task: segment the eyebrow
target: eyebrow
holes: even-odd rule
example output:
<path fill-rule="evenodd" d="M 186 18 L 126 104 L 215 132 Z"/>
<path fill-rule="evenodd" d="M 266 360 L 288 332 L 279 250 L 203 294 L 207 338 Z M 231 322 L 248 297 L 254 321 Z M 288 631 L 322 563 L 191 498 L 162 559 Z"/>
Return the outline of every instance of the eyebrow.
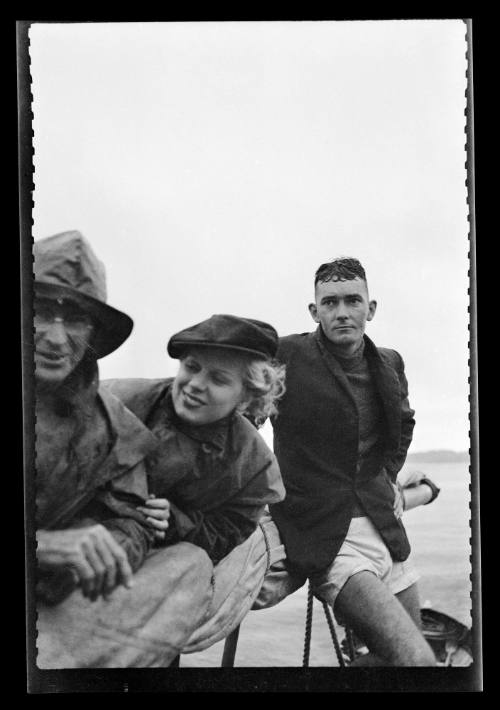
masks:
<path fill-rule="evenodd" d="M 326 295 L 322 297 L 320 302 L 323 303 L 328 300 L 332 299 L 347 298 L 354 298 L 352 297 L 362 298 L 361 294 L 357 292 L 352 292 L 354 293 L 349 293 L 340 295 L 334 294 Z"/>
<path fill-rule="evenodd" d="M 207 368 L 211 373 L 216 374 L 222 374 L 231 377 L 233 376 L 230 370 L 228 370 L 218 367 L 209 367 Z M 191 359 L 195 361 L 199 366 L 202 366 L 200 362 L 196 359 L 196 357 L 192 355 L 188 355 L 186 359 Z"/>

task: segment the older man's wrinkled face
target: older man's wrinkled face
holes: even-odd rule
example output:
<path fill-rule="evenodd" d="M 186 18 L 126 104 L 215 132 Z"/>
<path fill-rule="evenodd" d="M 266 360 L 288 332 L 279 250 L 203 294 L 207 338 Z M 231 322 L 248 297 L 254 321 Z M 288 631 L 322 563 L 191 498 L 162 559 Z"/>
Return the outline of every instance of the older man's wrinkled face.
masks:
<path fill-rule="evenodd" d="M 93 327 L 90 317 L 74 302 L 61 298 L 55 299 L 36 297 L 34 306 L 35 312 L 34 322 L 35 328 L 35 378 L 41 384 L 58 386 L 67 378 L 81 361 L 88 346 Z"/>
<path fill-rule="evenodd" d="M 359 278 L 349 280 L 318 282 L 315 292 L 316 302 L 309 305 L 309 310 L 315 322 L 320 323 L 325 335 L 331 343 L 338 347 L 339 352 L 349 355 L 354 352 L 360 346 L 366 326 L 366 322 L 374 317 L 376 309 L 376 301 L 370 301 L 366 282 Z"/>

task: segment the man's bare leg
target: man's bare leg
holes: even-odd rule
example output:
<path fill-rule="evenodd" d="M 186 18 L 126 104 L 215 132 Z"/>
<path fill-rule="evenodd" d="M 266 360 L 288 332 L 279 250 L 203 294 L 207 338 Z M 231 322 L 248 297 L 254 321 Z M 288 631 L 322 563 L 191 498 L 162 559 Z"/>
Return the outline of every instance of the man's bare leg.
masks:
<path fill-rule="evenodd" d="M 395 595 L 398 600 L 406 610 L 414 622 L 418 629 L 421 629 L 421 621 L 420 600 L 417 582 L 408 587 Z"/>
<path fill-rule="evenodd" d="M 391 593 L 386 584 L 382 582 L 373 574 L 365 570 L 352 576 L 346 583 L 338 595 L 335 604 L 335 609 L 345 620 L 348 625 L 366 644 L 371 653 L 358 659 L 350 665 L 423 666 L 434 666 L 436 662 L 433 653 L 412 617 L 415 613 L 415 590 L 408 589 L 406 595 L 401 592 L 398 597 L 404 596 L 400 601 Z M 411 610 L 411 616 L 405 608 L 406 603 Z"/>
<path fill-rule="evenodd" d="M 406 610 L 418 628 L 421 629 L 421 624 L 420 601 L 417 583 L 414 584 L 395 595 L 396 597 Z M 386 664 L 381 659 L 372 652 L 363 655 L 350 664 L 352 666 L 382 666 Z"/>

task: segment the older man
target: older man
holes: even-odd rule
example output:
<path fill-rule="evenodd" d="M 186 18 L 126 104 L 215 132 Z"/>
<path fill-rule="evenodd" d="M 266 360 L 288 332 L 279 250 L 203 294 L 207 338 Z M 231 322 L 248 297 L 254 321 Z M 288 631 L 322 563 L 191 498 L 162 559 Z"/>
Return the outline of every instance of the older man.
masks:
<path fill-rule="evenodd" d="M 204 551 L 186 541 L 163 551 L 152 551 L 155 526 L 138 509 L 148 498 L 145 458 L 156 450 L 157 442 L 147 428 L 116 398 L 99 385 L 98 360 L 116 350 L 128 337 L 134 325 L 130 317 L 107 304 L 104 268 L 85 238 L 75 230 L 37 241 L 34 247 L 35 297 L 34 348 L 36 411 L 36 446 L 37 664 L 39 668 L 89 668 L 169 665 L 204 618 L 212 595 L 212 564 Z"/>

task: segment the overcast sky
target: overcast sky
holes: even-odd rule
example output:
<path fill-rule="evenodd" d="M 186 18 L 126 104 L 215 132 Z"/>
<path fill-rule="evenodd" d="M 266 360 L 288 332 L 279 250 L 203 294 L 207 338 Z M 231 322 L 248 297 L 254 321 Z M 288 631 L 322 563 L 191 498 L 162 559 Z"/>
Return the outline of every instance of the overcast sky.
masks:
<path fill-rule="evenodd" d="M 119 350 L 101 361 L 101 377 L 160 377 L 174 375 L 178 366 L 164 351 L 170 334 L 219 312 L 269 320 L 281 335 L 315 329 L 306 307 L 313 297 L 313 276 L 318 264 L 340 255 L 359 257 L 367 271 L 370 295 L 378 301 L 378 312 L 366 331 L 378 345 L 396 348 L 404 358 L 417 420 L 412 451 L 434 448 L 468 449 L 468 236 L 465 155 L 466 26 L 461 20 L 440 21 L 40 24 L 30 27 L 35 156 L 34 239 L 72 229 L 81 230 L 107 267 L 109 303 L 133 316 L 136 325 L 130 338 Z"/>

